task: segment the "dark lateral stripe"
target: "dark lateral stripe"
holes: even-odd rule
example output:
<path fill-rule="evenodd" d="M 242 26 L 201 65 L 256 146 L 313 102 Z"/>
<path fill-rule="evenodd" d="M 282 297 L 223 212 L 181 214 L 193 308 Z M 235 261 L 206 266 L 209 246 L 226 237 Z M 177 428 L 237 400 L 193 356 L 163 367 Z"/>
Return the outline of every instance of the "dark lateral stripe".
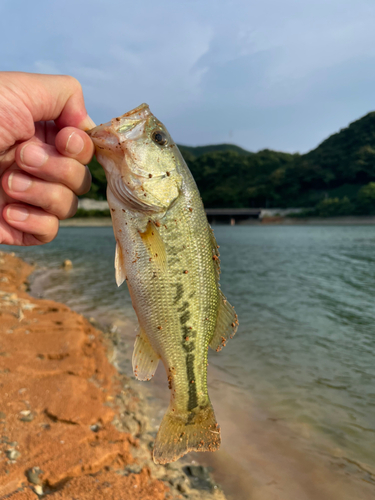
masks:
<path fill-rule="evenodd" d="M 181 325 L 183 325 L 189 320 L 191 315 L 189 310 L 186 310 L 180 317 L 180 321 Z"/>
<path fill-rule="evenodd" d="M 189 302 L 187 302 L 185 301 L 177 310 L 178 312 L 182 312 L 186 310 L 189 306 Z"/>
<path fill-rule="evenodd" d="M 178 282 L 171 285 L 176 287 L 176 294 L 174 298 L 173 299 L 175 305 L 182 297 L 184 292 L 182 283 L 181 283 Z"/>
<path fill-rule="evenodd" d="M 187 411 L 191 411 L 198 406 L 197 398 L 197 394 L 196 383 L 194 373 L 194 365 L 195 355 L 189 352 L 186 357 L 187 376 L 189 387 L 189 397 Z"/>

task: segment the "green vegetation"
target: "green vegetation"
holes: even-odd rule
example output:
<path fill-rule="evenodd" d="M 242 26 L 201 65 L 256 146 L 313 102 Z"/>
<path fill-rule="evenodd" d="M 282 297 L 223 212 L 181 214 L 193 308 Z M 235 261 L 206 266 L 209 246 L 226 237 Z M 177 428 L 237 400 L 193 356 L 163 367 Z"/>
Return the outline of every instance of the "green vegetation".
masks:
<path fill-rule="evenodd" d="M 78 208 L 76 213 L 75 216 L 80 218 L 85 217 L 109 217 L 110 215 L 110 211 L 109 209 L 103 210 L 96 210 L 98 209 L 91 210 L 87 210 L 80 208 Z"/>
<path fill-rule="evenodd" d="M 197 147 L 179 146 L 182 153 L 199 187 L 205 207 L 232 207 L 305 207 L 305 214 L 322 216 L 375 214 L 375 112 L 372 112 L 331 136 L 310 152 L 303 155 L 264 150 L 252 153 L 234 145 L 225 144 Z M 90 165 L 93 178 L 93 188 L 88 196 L 98 199 L 104 199 L 106 182 L 103 169 L 94 158 Z"/>

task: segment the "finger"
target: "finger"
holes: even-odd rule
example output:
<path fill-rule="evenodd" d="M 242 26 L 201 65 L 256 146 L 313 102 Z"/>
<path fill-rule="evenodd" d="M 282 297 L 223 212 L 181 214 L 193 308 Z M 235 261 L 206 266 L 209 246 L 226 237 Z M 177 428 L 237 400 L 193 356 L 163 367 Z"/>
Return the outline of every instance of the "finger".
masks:
<path fill-rule="evenodd" d="M 83 130 L 87 130 L 95 126 L 94 123 L 88 115 L 85 107 L 81 84 L 75 78 L 65 75 L 47 75 L 16 72 L 3 72 L 1 77 L 3 86 L 8 87 L 14 91 L 27 107 L 31 114 L 34 122 L 42 121 L 55 120 L 58 127 L 73 126 Z"/>
<path fill-rule="evenodd" d="M 57 183 L 49 182 L 27 175 L 17 169 L 7 173 L 3 176 L 2 185 L 5 192 L 12 198 L 18 201 L 41 208 L 50 214 L 55 215 L 60 220 L 72 217 L 76 212 L 78 204 L 78 199 L 72 191 L 64 185 Z"/>
<path fill-rule="evenodd" d="M 54 146 L 56 136 L 59 131 L 59 129 L 56 124 L 52 121 L 43 121 L 35 123 L 35 133 L 33 139 L 34 141 L 34 137 L 40 142 L 49 144 Z"/>
<path fill-rule="evenodd" d="M 93 142 L 85 132 L 72 127 L 66 127 L 58 132 L 55 139 L 56 148 L 62 155 L 74 158 L 84 165 L 90 162 L 93 156 L 95 148 Z"/>
<path fill-rule="evenodd" d="M 32 245 L 51 242 L 56 236 L 58 231 L 59 225 L 57 217 L 47 213 L 41 209 L 21 204 L 12 204 L 6 206 L 3 211 L 3 217 L 10 226 L 24 233 L 26 233 L 23 238 L 23 244 L 28 245 Z"/>
<path fill-rule="evenodd" d="M 54 146 L 50 146 L 39 142 L 32 141 L 22 144 L 17 148 L 16 155 L 16 162 L 21 169 L 32 176 L 50 182 L 63 184 L 77 195 L 82 195 L 89 191 L 91 184 L 91 175 L 87 167 L 73 158 L 68 158 L 61 155 Z M 83 152 L 83 155 L 89 155 Z"/>
<path fill-rule="evenodd" d="M 0 160 L 1 170 L 5 170 L 13 164 L 15 160 L 16 145 L 12 146 L 8 150 L 0 152 Z"/>

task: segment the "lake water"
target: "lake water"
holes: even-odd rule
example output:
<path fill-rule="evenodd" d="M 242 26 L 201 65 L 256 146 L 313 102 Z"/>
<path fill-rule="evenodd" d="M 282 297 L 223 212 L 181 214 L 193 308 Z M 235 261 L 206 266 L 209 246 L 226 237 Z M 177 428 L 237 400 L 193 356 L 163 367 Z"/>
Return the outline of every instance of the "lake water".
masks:
<path fill-rule="evenodd" d="M 240 326 L 237 334 L 220 353 L 211 353 L 209 362 L 218 375 L 220 386 L 232 394 L 231 404 L 241 407 L 248 400 L 265 414 L 270 421 L 281 421 L 291 440 L 307 453 L 345 469 L 344 474 L 365 482 L 375 487 L 375 226 L 266 226 L 213 226 L 220 247 L 222 271 L 221 281 L 222 289 L 238 313 Z M 111 228 L 89 228 L 62 228 L 55 241 L 46 246 L 27 248 L 3 247 L 50 270 L 45 285 L 44 296 L 63 302 L 79 312 L 129 328 L 136 321 L 126 286 L 117 289 L 114 280 L 114 240 Z M 74 269 L 68 273 L 56 269 L 67 258 L 73 261 Z M 213 405 L 221 404 L 218 391 Z M 225 427 L 222 421 L 223 443 L 225 448 Z M 211 380 L 212 389 L 215 393 L 215 380 Z M 229 438 L 226 447 L 230 450 Z"/>

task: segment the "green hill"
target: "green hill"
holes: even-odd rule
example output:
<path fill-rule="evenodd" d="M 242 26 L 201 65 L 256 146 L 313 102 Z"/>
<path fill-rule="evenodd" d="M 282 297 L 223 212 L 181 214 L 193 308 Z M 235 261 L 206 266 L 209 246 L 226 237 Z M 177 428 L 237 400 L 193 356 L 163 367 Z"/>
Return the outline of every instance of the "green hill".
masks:
<path fill-rule="evenodd" d="M 211 153 L 221 151 L 219 152 L 228 151 L 233 151 L 241 155 L 249 155 L 254 154 L 238 146 L 231 144 L 218 144 L 214 145 L 200 146 L 195 147 L 183 145 L 178 145 L 179 148 L 184 157 L 188 157 L 189 153 L 194 159 L 206 153 Z"/>
<path fill-rule="evenodd" d="M 195 147 L 183 146 L 179 147 L 197 183 L 206 207 L 302 207 L 311 208 L 316 207 L 325 200 L 338 200 L 330 205 L 330 210 L 342 202 L 347 212 L 358 211 L 359 200 L 363 194 L 362 188 L 375 180 L 375 112 L 371 112 L 328 138 L 313 150 L 303 155 L 264 150 L 254 153 L 249 152 L 235 145 L 223 144 Z M 93 177 L 93 188 L 89 196 L 100 199 L 105 197 L 105 178 L 103 170 L 94 158 L 90 165 Z M 366 202 L 362 207 L 362 212 L 370 210 L 372 196 L 367 188 Z"/>

